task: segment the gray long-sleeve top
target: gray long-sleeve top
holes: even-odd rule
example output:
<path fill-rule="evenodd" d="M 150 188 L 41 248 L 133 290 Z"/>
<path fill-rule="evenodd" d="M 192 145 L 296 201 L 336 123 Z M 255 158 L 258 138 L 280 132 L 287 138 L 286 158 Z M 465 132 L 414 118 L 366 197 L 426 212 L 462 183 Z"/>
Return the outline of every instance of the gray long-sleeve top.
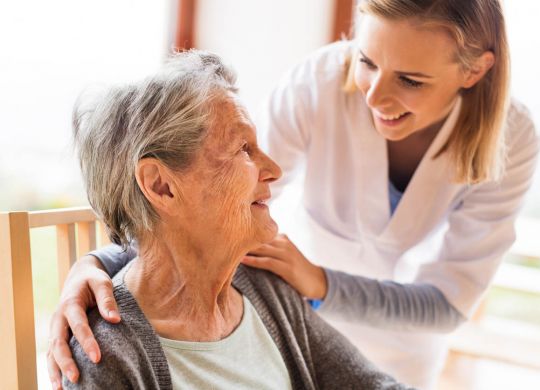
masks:
<path fill-rule="evenodd" d="M 380 281 L 356 275 L 349 274 L 329 269 L 325 269 L 328 286 L 328 293 L 319 309 L 322 316 L 350 321 L 361 322 L 384 329 L 415 331 L 444 332 L 452 331 L 459 325 L 465 321 L 465 317 L 451 304 L 437 287 L 429 284 L 402 284 L 391 281 Z M 90 253 L 100 260 L 110 276 L 115 274 L 137 255 L 137 249 L 133 246 L 124 252 L 119 246 L 110 245 Z"/>
<path fill-rule="evenodd" d="M 233 285 L 249 299 L 277 346 L 287 367 L 293 389 L 382 389 L 395 390 L 408 388 L 378 370 L 362 356 L 348 340 L 320 318 L 296 292 L 280 278 L 268 272 L 249 268 L 241 265 L 234 276 Z M 92 364 L 75 338 L 71 338 L 70 345 L 81 374 L 77 384 L 72 384 L 64 376 L 63 383 L 65 389 L 83 388 L 88 389 L 172 389 L 171 379 L 165 355 L 156 334 L 124 283 L 125 268 L 113 278 L 115 298 L 118 304 L 122 320 L 118 325 L 110 324 L 101 318 L 96 308 L 89 313 L 89 323 L 102 350 L 102 358 L 100 364 Z"/>

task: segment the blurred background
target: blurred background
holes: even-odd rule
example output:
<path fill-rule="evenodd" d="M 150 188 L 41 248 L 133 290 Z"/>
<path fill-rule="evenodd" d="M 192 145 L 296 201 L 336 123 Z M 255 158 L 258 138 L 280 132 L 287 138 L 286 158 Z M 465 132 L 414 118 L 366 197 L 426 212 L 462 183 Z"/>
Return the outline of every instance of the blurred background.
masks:
<path fill-rule="evenodd" d="M 0 211 L 33 210 L 87 205 L 71 142 L 71 107 L 82 89 L 136 80 L 156 70 L 174 47 L 195 47 L 216 52 L 235 68 L 239 75 L 240 96 L 253 114 L 284 72 L 318 47 L 333 41 L 349 31 L 353 2 L 346 0 L 170 0 L 119 0 L 111 1 L 26 0 L 0 3 L 0 207 Z M 452 350 L 440 385 L 441 389 L 469 389 L 540 388 L 540 183 L 540 169 L 518 222 L 518 240 L 507 257 L 474 322 L 455 335 Z M 528 106 L 538 126 L 540 122 L 540 100 L 537 95 L 540 84 L 540 23 L 540 3 L 529 0 L 505 0 L 505 7 L 513 64 L 512 95 Z M 32 255 L 37 327 L 36 337 L 40 356 L 39 388 L 49 388 L 44 362 L 49 318 L 59 294 L 55 264 L 56 235 L 52 227 L 32 231 Z"/>

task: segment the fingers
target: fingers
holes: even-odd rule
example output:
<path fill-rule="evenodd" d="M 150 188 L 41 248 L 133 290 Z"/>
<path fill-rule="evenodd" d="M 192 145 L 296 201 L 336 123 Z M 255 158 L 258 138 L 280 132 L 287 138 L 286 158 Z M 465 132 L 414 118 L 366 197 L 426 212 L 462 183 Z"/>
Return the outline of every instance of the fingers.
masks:
<path fill-rule="evenodd" d="M 298 249 L 292 243 L 286 235 L 282 234 L 278 234 L 271 242 L 262 245 L 256 249 L 249 252 L 250 255 L 254 255 L 263 257 L 265 256 L 279 258 L 283 260 L 289 260 L 287 254 L 290 254 Z"/>
<path fill-rule="evenodd" d="M 289 268 L 286 263 L 274 258 L 269 257 L 265 257 L 253 256 L 248 255 L 244 256 L 243 263 L 249 266 L 256 268 L 267 270 L 278 275 L 287 280 L 289 275 Z"/>
<path fill-rule="evenodd" d="M 276 236 L 271 243 L 271 245 L 272 245 L 279 248 L 294 247 L 296 248 L 292 242 L 286 234 L 281 233 L 277 235 Z"/>
<path fill-rule="evenodd" d="M 93 292 L 94 293 L 98 308 L 102 317 L 106 320 L 113 323 L 117 323 L 121 320 L 119 312 L 113 293 L 113 288 L 112 281 L 109 279 L 105 281 L 101 281 L 97 282 L 92 280 L 89 281 L 89 285 Z"/>
<path fill-rule="evenodd" d="M 49 376 L 54 388 L 61 388 L 61 373 L 74 383 L 78 380 L 79 372 L 70 350 L 68 342 L 69 338 L 69 327 L 71 327 L 73 334 L 91 361 L 97 363 L 101 358 L 100 349 L 89 326 L 86 310 L 97 302 L 102 316 L 110 322 L 117 322 L 121 320 L 113 297 L 111 280 L 103 270 L 99 261 L 91 256 L 85 256 L 72 267 L 64 285 L 61 297 L 61 303 L 51 322 L 49 347 L 47 359 Z"/>
<path fill-rule="evenodd" d="M 52 388 L 54 390 L 62 389 L 61 380 L 61 375 L 59 366 L 57 365 L 51 350 L 49 349 L 48 353 L 47 354 L 47 363 L 49 378 L 51 382 Z"/>
<path fill-rule="evenodd" d="M 100 358 L 100 350 L 88 323 L 88 319 L 85 310 L 79 305 L 75 303 L 72 303 L 66 307 L 65 314 L 70 328 L 73 334 L 90 360 L 95 363 L 99 362 Z M 71 353 L 69 353 L 69 358 L 71 358 Z"/>
<path fill-rule="evenodd" d="M 283 258 L 283 250 L 274 246 L 270 244 L 264 244 L 256 249 L 249 252 L 249 255 L 251 255 L 263 257 L 268 257 Z"/>
<path fill-rule="evenodd" d="M 63 374 L 73 383 L 77 382 L 79 374 L 77 367 L 72 357 L 70 349 L 68 344 L 65 340 L 56 339 L 52 340 L 53 359 L 55 360 Z"/>
<path fill-rule="evenodd" d="M 76 365 L 72 358 L 72 355 L 67 341 L 69 336 L 68 331 L 68 326 L 65 318 L 61 315 L 55 314 L 51 322 L 51 327 L 48 354 L 48 364 L 49 376 L 53 385 L 57 386 L 62 382 L 58 379 L 60 375 L 58 368 L 71 382 L 75 383 L 78 379 L 79 373 Z"/>

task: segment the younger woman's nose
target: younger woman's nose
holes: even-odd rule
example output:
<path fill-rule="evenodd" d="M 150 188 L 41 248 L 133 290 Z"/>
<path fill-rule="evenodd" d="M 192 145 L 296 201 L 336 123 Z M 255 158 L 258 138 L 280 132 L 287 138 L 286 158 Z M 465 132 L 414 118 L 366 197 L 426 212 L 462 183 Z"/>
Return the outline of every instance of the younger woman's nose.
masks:
<path fill-rule="evenodd" d="M 389 97 L 391 94 L 391 90 L 389 84 L 389 82 L 379 75 L 379 76 L 373 78 L 371 83 L 368 88 L 366 94 L 366 101 L 369 107 L 374 108 L 382 106 L 387 102 Z"/>

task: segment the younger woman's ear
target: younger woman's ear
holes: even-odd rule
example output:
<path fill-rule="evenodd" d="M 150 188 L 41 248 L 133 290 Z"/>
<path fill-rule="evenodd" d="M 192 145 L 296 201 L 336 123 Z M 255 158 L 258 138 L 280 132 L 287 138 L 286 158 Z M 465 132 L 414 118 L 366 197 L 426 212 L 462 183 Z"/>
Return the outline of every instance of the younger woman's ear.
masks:
<path fill-rule="evenodd" d="M 135 175 L 137 183 L 141 191 L 154 208 L 169 215 L 175 215 L 178 211 L 175 193 L 174 179 L 170 170 L 163 165 L 159 160 L 152 158 L 145 158 L 138 162 Z"/>
<path fill-rule="evenodd" d="M 466 89 L 472 87 L 483 78 L 490 69 L 491 69 L 495 62 L 495 57 L 492 51 L 485 51 L 481 56 L 477 58 L 473 66 L 466 71 L 466 76 L 465 81 L 461 86 Z"/>

